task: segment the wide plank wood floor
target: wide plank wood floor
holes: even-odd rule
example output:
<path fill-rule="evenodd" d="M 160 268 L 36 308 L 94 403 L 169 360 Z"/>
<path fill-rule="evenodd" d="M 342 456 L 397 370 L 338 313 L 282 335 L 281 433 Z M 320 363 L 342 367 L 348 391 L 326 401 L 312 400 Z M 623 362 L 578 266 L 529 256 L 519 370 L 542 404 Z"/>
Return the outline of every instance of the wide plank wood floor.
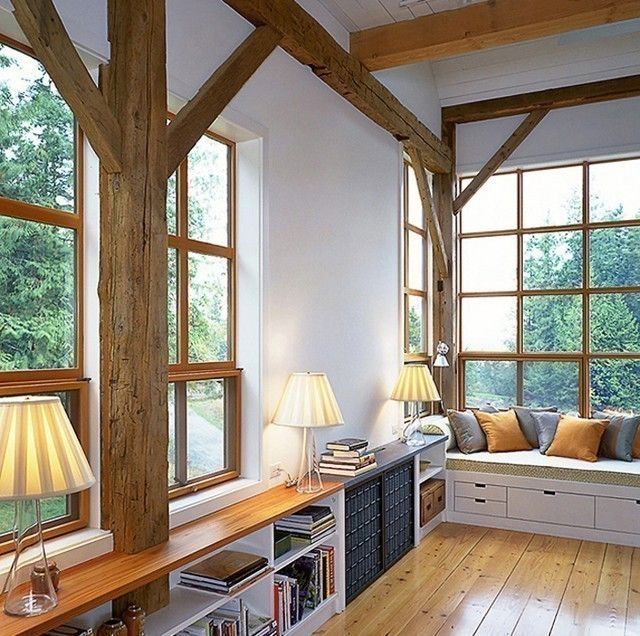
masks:
<path fill-rule="evenodd" d="M 599 635 L 640 636 L 640 549 L 511 531 L 445 523 L 434 530 L 413 550 L 351 603 L 343 613 L 334 617 L 314 634 L 325 636 L 473 636 L 558 636 Z"/>

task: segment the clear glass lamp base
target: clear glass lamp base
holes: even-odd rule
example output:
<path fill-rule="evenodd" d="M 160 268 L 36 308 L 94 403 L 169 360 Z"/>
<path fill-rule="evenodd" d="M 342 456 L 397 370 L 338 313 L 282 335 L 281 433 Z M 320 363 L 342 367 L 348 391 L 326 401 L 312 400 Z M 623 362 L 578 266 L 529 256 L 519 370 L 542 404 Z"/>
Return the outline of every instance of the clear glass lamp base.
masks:
<path fill-rule="evenodd" d="M 42 534 L 40 500 L 24 500 L 15 502 L 14 541 L 16 550 L 13 562 L 4 584 L 3 593 L 7 592 L 3 608 L 6 614 L 17 616 L 36 616 L 48 612 L 57 606 L 58 601 L 48 567 Z M 34 567 L 38 563 L 38 570 L 34 574 Z"/>
<path fill-rule="evenodd" d="M 320 472 L 313 429 L 304 428 L 301 458 L 296 490 L 301 493 L 315 493 L 324 490 Z"/>
<path fill-rule="evenodd" d="M 412 447 L 417 447 L 425 445 L 426 441 L 425 440 L 424 435 L 420 429 L 420 420 L 418 410 L 418 402 L 414 403 L 413 413 L 410 421 L 405 426 L 401 434 L 401 441 L 405 444 Z"/>

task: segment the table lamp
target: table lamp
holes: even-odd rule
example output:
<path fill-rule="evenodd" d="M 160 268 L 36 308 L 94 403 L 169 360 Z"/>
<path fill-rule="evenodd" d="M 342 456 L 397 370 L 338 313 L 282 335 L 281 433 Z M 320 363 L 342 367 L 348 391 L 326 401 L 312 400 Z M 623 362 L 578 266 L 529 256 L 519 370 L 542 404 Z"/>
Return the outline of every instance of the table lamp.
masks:
<path fill-rule="evenodd" d="M 419 424 L 419 402 L 440 402 L 440 396 L 427 365 L 412 364 L 404 366 L 397 380 L 391 395 L 391 399 L 399 401 L 412 402 L 412 415 L 410 420 L 403 429 L 400 440 L 410 446 L 420 446 L 425 443 L 422 435 L 415 437 Z"/>
<path fill-rule="evenodd" d="M 323 488 L 316 451 L 314 429 L 344 424 L 344 420 L 327 377 L 324 373 L 291 373 L 272 420 L 273 424 L 303 428 L 303 438 L 300 465 L 297 481 L 297 492 L 307 493 L 320 492 Z"/>
<path fill-rule="evenodd" d="M 34 616 L 46 613 L 55 607 L 58 601 L 50 575 L 42 534 L 41 499 L 72 494 L 90 487 L 95 480 L 87 459 L 59 398 L 55 396 L 21 396 L 0 399 L 0 500 L 15 501 L 14 539 L 16 552 L 4 585 L 5 599 L 4 610 L 7 614 L 19 616 Z M 36 563 L 43 575 L 37 586 L 28 583 L 32 569 Z"/>

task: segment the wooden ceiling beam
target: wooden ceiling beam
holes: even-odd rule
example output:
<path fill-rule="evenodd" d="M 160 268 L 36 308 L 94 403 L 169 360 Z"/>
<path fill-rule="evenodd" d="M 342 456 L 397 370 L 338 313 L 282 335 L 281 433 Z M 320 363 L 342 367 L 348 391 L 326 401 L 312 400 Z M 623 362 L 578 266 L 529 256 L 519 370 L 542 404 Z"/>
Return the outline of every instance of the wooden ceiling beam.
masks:
<path fill-rule="evenodd" d="M 475 122 L 495 118 L 518 115 L 538 110 L 549 110 L 590 104 L 632 97 L 640 96 L 640 75 L 623 77 L 571 86 L 528 93 L 451 106 L 442 109 L 442 121 L 453 124 Z"/>
<path fill-rule="evenodd" d="M 12 0 L 16 19 L 36 54 L 53 80 L 60 93 L 72 110 L 80 125 L 100 159 L 103 168 L 112 174 L 121 170 L 121 128 L 98 88 L 93 81 L 71 41 L 51 0 Z"/>
<path fill-rule="evenodd" d="M 372 71 L 427 60 L 438 59 L 576 30 L 640 17 L 640 0 L 537 0 L 533 1 L 515 0 L 494 0 L 457 9 L 351 33 L 350 51 Z"/>
<path fill-rule="evenodd" d="M 202 86 L 197 93 L 177 114 L 167 128 L 167 177 L 171 176 L 193 147 L 246 82 L 255 72 L 277 46 L 281 38 L 280 34 L 268 26 L 259 26 L 249 35 L 231 55 L 210 77 Z"/>
<path fill-rule="evenodd" d="M 427 168 L 434 173 L 448 172 L 451 165 L 451 154 L 447 146 L 435 135 L 385 87 L 371 75 L 359 61 L 343 49 L 319 23 L 312 17 L 294 0 L 223 0 L 233 9 L 256 26 L 269 25 L 284 36 L 279 45 L 301 63 L 310 66 L 315 74 L 364 114 L 401 141 L 406 141 L 421 151 Z"/>
<path fill-rule="evenodd" d="M 416 177 L 416 181 L 423 209 L 432 243 L 434 257 L 441 279 L 446 279 L 449 275 L 449 271 L 448 258 L 438 217 L 434 207 L 432 195 L 425 171 L 424 163 L 424 159 L 420 150 L 409 145 L 405 145 L 405 149 L 409 156 Z"/>
<path fill-rule="evenodd" d="M 469 201 L 486 182 L 513 153 L 529 135 L 546 115 L 550 111 L 546 110 L 539 110 L 531 113 L 523 120 L 512 134 L 487 162 L 466 187 L 455 199 L 453 203 L 453 213 L 457 214 L 462 207 Z"/>

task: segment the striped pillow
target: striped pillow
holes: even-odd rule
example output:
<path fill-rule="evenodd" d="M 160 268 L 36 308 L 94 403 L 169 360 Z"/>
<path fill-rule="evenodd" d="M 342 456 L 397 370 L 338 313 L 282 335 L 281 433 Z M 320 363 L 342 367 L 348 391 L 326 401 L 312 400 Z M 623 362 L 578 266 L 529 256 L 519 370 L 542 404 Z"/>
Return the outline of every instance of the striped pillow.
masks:
<path fill-rule="evenodd" d="M 634 457 L 640 456 L 640 453 L 636 453 L 635 443 L 639 435 L 640 421 L 640 416 L 629 416 L 600 412 L 594 412 L 593 415 L 596 419 L 608 419 L 609 423 L 602 437 L 599 454 L 604 457 L 631 462 Z"/>

